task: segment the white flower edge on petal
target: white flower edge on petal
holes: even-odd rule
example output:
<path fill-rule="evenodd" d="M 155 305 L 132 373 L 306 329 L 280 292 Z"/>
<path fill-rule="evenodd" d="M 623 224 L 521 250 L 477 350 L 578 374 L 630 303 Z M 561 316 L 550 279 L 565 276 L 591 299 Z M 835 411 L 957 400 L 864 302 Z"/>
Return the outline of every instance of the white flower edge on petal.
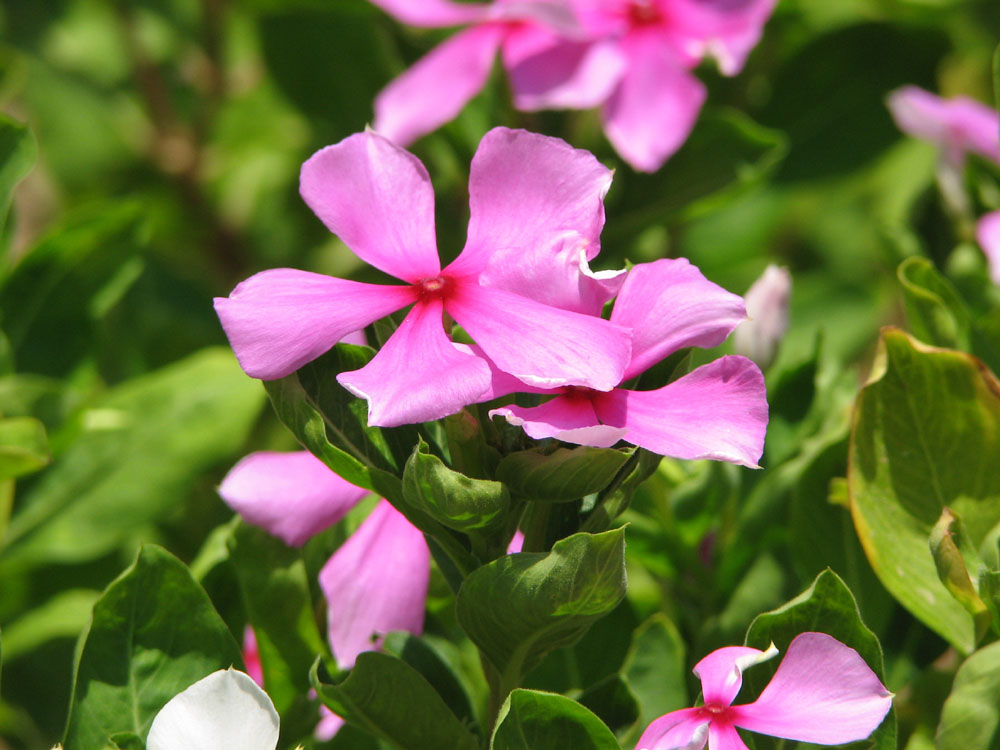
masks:
<path fill-rule="evenodd" d="M 146 742 L 147 750 L 223 750 L 228 747 L 243 750 L 276 750 L 279 733 L 279 717 L 268 695 L 244 672 L 230 668 L 217 671 L 194 683 L 168 701 L 153 720 Z"/>

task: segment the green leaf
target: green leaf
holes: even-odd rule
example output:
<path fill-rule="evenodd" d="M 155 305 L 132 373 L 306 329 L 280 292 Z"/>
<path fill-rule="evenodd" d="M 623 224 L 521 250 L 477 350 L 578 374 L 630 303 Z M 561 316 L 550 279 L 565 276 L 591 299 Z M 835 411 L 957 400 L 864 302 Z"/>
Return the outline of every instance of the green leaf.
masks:
<path fill-rule="evenodd" d="M 629 460 L 615 478 L 599 495 L 594 508 L 589 515 L 581 530 L 591 533 L 598 533 L 610 529 L 615 521 L 628 507 L 635 492 L 657 469 L 662 459 L 660 455 L 641 448 L 636 448 Z"/>
<path fill-rule="evenodd" d="M 492 530 L 504 520 L 504 515 L 510 504 L 509 492 L 502 482 L 473 479 L 450 469 L 437 456 L 430 454 L 427 444 L 420 439 L 405 467 L 403 478 L 403 491 L 405 499 L 413 506 L 423 511 L 440 523 L 457 531 Z"/>
<path fill-rule="evenodd" d="M 39 470 L 48 464 L 51 460 L 45 428 L 41 422 L 31 417 L 15 417 L 0 420 L 0 481 L 16 478 Z"/>
<path fill-rule="evenodd" d="M 925 347 L 896 329 L 885 330 L 874 375 L 858 396 L 849 452 L 848 484 L 855 527 L 871 565 L 887 590 L 915 616 L 965 654 L 974 650 L 976 633 L 972 617 L 941 583 L 927 543 L 932 529 L 946 506 L 962 518 L 973 546 L 978 547 L 988 532 L 1000 521 L 1000 472 L 996 472 L 995 459 L 1000 453 L 1000 382 L 977 360 L 962 353 Z"/>
<path fill-rule="evenodd" d="M 1000 113 L 1000 46 L 998 46 L 994 54 L 993 59 L 994 98 L 995 107 Z"/>
<path fill-rule="evenodd" d="M 626 589 L 624 554 L 624 530 L 618 529 L 595 535 L 579 533 L 557 542 L 549 553 L 523 553 L 504 556 L 476 570 L 467 577 L 458 593 L 456 611 L 460 625 L 498 671 L 503 685 L 510 689 L 516 687 L 520 678 L 548 652 L 559 647 L 570 645 L 580 638 L 592 622 L 611 611 L 623 599 Z"/>
<path fill-rule="evenodd" d="M 491 750 L 597 750 L 620 750 L 618 743 L 610 730 L 597 716 L 576 701 L 561 695 L 530 690 L 518 689 L 510 694 L 501 709 L 490 745 Z"/>
<path fill-rule="evenodd" d="M 366 652 L 359 655 L 354 667 L 343 682 L 332 684 L 320 681 L 318 661 L 311 672 L 313 685 L 324 704 L 349 722 L 391 742 L 404 750 L 438 750 L 445 748 L 460 750 L 477 750 L 478 741 L 450 710 L 441 697 L 420 673 L 398 658 L 379 652 Z"/>
<path fill-rule="evenodd" d="M 968 350 L 970 342 L 969 333 L 970 315 L 954 287 L 939 273 L 928 259 L 914 256 L 904 260 L 897 269 L 897 276 L 903 288 L 907 317 L 911 329 L 915 336 L 926 343 L 936 346 Z"/>
<path fill-rule="evenodd" d="M 671 711 L 690 706 L 686 680 L 686 646 L 676 627 L 665 615 L 658 613 L 647 620 L 634 632 L 632 644 L 622 671 L 625 682 L 635 697 L 639 708 L 639 713 L 632 741 L 638 740 L 639 735 L 652 720 Z"/>
<path fill-rule="evenodd" d="M 576 500 L 590 494 L 598 492 L 607 487 L 632 454 L 625 451 L 579 446 L 572 448 L 558 447 L 553 451 L 545 447 L 513 453 L 501 459 L 495 475 L 515 493 L 533 500 L 564 502 Z"/>
<path fill-rule="evenodd" d="M 772 642 L 783 654 L 794 637 L 804 632 L 824 632 L 856 650 L 884 684 L 885 680 L 882 650 L 877 638 L 862 622 L 855 599 L 849 589 L 834 572 L 828 570 L 821 573 L 809 588 L 786 604 L 773 611 L 760 615 L 753 620 L 747 633 L 745 645 L 765 651 Z M 757 695 L 772 677 L 779 663 L 777 659 L 746 671 L 744 691 Z M 872 735 L 872 750 L 896 750 L 896 724 L 893 712 Z M 756 750 L 768 750 L 779 747 L 782 741 L 755 734 Z M 738 699 L 739 703 L 749 703 L 750 697 L 744 692 Z"/>
<path fill-rule="evenodd" d="M 34 137 L 26 126 L 4 115 L 0 115 L 0 232 L 2 232 L 15 185 L 28 174 L 35 162 L 37 148 Z"/>
<path fill-rule="evenodd" d="M 1000 643 L 993 643 L 970 655 L 962 664 L 957 673 L 950 693 L 944 704 L 935 740 L 936 750 L 995 750 L 1000 744 Z"/>
<path fill-rule="evenodd" d="M 261 529 L 242 523 L 233 531 L 228 543 L 229 553 L 239 585 L 248 618 L 255 634 L 265 679 L 265 687 L 277 710 L 285 718 L 283 729 L 288 732 L 289 712 L 294 706 L 301 718 L 309 719 L 309 702 L 306 697 L 310 687 L 309 671 L 317 655 L 325 652 L 325 646 L 316 624 L 305 566 L 300 551 L 287 546 Z M 310 728 L 308 724 L 301 731 L 306 734 Z"/>
<path fill-rule="evenodd" d="M 960 519 L 956 517 L 950 508 L 945 507 L 939 520 L 932 529 L 929 541 L 931 551 L 940 580 L 952 595 L 973 617 L 976 629 L 976 641 L 980 640 L 990 625 L 992 618 L 986 604 L 981 599 L 969 572 L 978 570 L 980 566 L 978 556 L 969 543 L 968 538 Z"/>
<path fill-rule="evenodd" d="M 49 561 L 74 562 L 92 559 L 106 553 L 143 526 L 171 512 L 186 495 L 195 478 L 224 459 L 230 460 L 243 444 L 262 406 L 263 394 L 258 384 L 244 375 L 229 350 L 209 349 L 111 390 L 81 413 L 76 439 L 18 502 L 22 510 L 12 518 L 0 563 Z"/>
<path fill-rule="evenodd" d="M 208 597 L 181 562 L 161 548 L 150 545 L 141 549 L 133 566 L 111 584 L 94 606 L 91 626 L 82 641 L 75 672 L 75 683 L 63 744 L 67 750 L 88 750 L 105 747 L 112 735 L 128 731 L 144 738 L 155 715 L 167 701 L 196 681 L 217 670 L 234 665 L 243 669 L 241 651 Z"/>
<path fill-rule="evenodd" d="M 385 494 L 387 490 L 399 497 L 400 492 L 392 474 L 399 475 L 417 439 L 416 429 L 409 427 L 383 429 L 367 426 L 367 402 L 352 395 L 335 380 L 340 372 L 362 368 L 374 355 L 374 349 L 340 343 L 328 352 L 285 378 L 264 383 L 279 418 L 293 433 L 299 441 L 341 477 L 354 484 Z"/>

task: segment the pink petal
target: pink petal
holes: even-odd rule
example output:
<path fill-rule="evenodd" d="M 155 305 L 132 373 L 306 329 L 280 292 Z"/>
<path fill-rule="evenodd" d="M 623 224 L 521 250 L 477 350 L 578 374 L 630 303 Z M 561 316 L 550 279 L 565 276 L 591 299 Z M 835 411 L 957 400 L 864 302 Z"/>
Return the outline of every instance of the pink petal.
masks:
<path fill-rule="evenodd" d="M 626 379 L 641 373 L 678 349 L 694 346 L 708 348 L 720 345 L 746 316 L 743 299 L 707 280 L 697 268 L 684 259 L 665 259 L 650 263 L 640 264 L 631 269 L 615 303 L 611 318 L 612 322 L 632 329 L 632 359 L 625 375 Z"/>
<path fill-rule="evenodd" d="M 331 740 L 339 731 L 345 723 L 344 719 L 339 716 L 323 705 L 319 706 L 320 719 L 314 731 L 314 737 L 321 742 L 325 742 Z"/>
<path fill-rule="evenodd" d="M 623 45 L 629 57 L 629 66 L 618 87 L 605 106 L 603 112 L 605 132 L 618 153 L 637 171 L 655 172 L 686 140 L 694 125 L 706 96 L 706 89 L 700 81 L 683 67 L 682 62 L 662 39 L 652 34 L 633 33 Z"/>
<path fill-rule="evenodd" d="M 700 717 L 700 708 L 687 708 L 668 713 L 653 721 L 641 735 L 636 745 L 636 750 L 699 750 L 705 746 L 709 732 L 709 722 Z"/>
<path fill-rule="evenodd" d="M 508 35 L 516 35 L 526 29 L 535 28 L 545 28 L 567 36 L 581 35 L 583 32 L 575 16 L 564 0 L 500 0 L 492 6 L 490 15 L 491 19 L 509 22 Z"/>
<path fill-rule="evenodd" d="M 244 632 L 242 650 L 242 654 L 247 673 L 259 687 L 264 687 L 263 671 L 258 646 L 254 632 L 250 625 L 245 625 Z"/>
<path fill-rule="evenodd" d="M 890 709 L 892 696 L 856 651 L 826 634 L 809 632 L 799 635 L 792 642 L 773 679 L 753 704 L 732 707 L 733 722 L 736 726 L 774 736 L 805 742 L 832 745 L 865 739 L 878 727 Z"/>
<path fill-rule="evenodd" d="M 537 407 L 521 407 L 513 405 L 490 410 L 489 416 L 503 416 L 511 424 L 522 427 L 529 436 L 535 439 L 554 438 L 576 444 L 605 448 L 613 446 L 625 435 L 626 430 L 600 424 L 590 401 L 584 398 L 569 398 L 565 396 L 559 396 Z"/>
<path fill-rule="evenodd" d="M 386 86 L 376 97 L 374 129 L 399 144 L 404 146 L 455 118 L 469 100 L 483 88 L 491 72 L 494 60 L 504 33 L 503 25 L 496 24 L 482 24 L 460 32 L 438 46 Z"/>
<path fill-rule="evenodd" d="M 486 264 L 491 254 L 500 250 L 526 252 L 537 246 L 550 247 L 569 230 L 577 232 L 586 243 L 586 257 L 591 260 L 599 251 L 599 236 L 604 224 L 603 198 L 611 185 L 612 173 L 586 151 L 574 149 L 562 140 L 523 131 L 496 127 L 484 136 L 472 161 L 469 180 L 470 218 L 467 243 L 454 267 L 465 273 L 478 273 Z"/>
<path fill-rule="evenodd" d="M 428 174 L 419 160 L 378 133 L 368 131 L 350 136 L 339 143 L 320 150 L 304 163 L 300 177 L 300 191 L 304 200 L 325 225 L 364 261 L 389 274 L 412 283 L 439 274 L 440 268 L 435 239 L 433 190 Z"/>
<path fill-rule="evenodd" d="M 412 26 L 430 28 L 463 25 L 484 19 L 489 12 L 489 5 L 458 3 L 447 0 L 372 0 L 370 1 L 403 23 Z"/>
<path fill-rule="evenodd" d="M 286 453 L 260 451 L 246 456 L 229 471 L 218 490 L 223 500 L 249 523 L 262 528 L 292 546 L 300 546 L 313 536 L 338 521 L 369 492 L 343 480 L 312 454 L 305 451 Z"/>
<path fill-rule="evenodd" d="M 286 376 L 330 349 L 345 336 L 413 302 L 415 294 L 410 287 L 371 285 L 293 269 L 271 269 L 259 273 L 240 283 L 228 297 L 214 299 L 215 309 L 238 360 L 248 375 L 265 380 L 272 380 Z"/>
<path fill-rule="evenodd" d="M 603 423 L 626 427 L 628 441 L 659 454 L 690 460 L 707 459 L 726 461 L 755 468 L 762 453 L 768 413 L 763 375 L 754 363 L 743 357 L 727 356 L 699 368 L 662 388 L 651 391 L 634 391 L 619 389 L 595 398 L 597 413 Z"/>
<path fill-rule="evenodd" d="M 552 393 L 551 389 L 541 388 L 529 385 L 509 374 L 498 369 L 494 363 L 483 353 L 481 348 L 476 345 L 458 344 L 452 344 L 457 350 L 474 355 L 479 358 L 489 367 L 491 375 L 491 386 L 477 399 L 477 403 L 487 402 L 514 393 L 532 393 L 547 394 Z"/>
<path fill-rule="evenodd" d="M 504 290 L 462 283 L 446 302 L 446 309 L 471 336 L 498 368 L 531 385 L 543 388 L 553 388 L 564 385 L 579 385 L 603 391 L 609 390 L 619 383 L 630 356 L 630 344 L 627 330 L 601 319 L 549 307 Z"/>
<path fill-rule="evenodd" d="M 991 278 L 994 283 L 1000 285 L 1000 210 L 986 215 L 980 219 L 977 228 L 977 239 L 987 258 Z"/>
<path fill-rule="evenodd" d="M 590 268 L 586 254 L 590 242 L 571 230 L 557 239 L 552 246 L 535 245 L 527 248 L 502 248 L 493 253 L 479 276 L 479 284 L 505 290 L 553 307 L 599 317 L 605 304 L 618 293 L 626 279 L 626 269 L 594 272 Z"/>
<path fill-rule="evenodd" d="M 897 125 L 902 131 L 912 136 L 932 142 L 944 149 L 947 156 L 954 163 L 961 162 L 966 151 L 973 151 L 1000 164 L 1000 121 L 995 110 L 977 101 L 964 97 L 944 99 L 915 86 L 905 86 L 891 93 L 888 99 L 888 106 Z"/>
<path fill-rule="evenodd" d="M 695 665 L 693 672 L 701 681 L 703 697 L 706 705 L 713 704 L 724 706 L 730 705 L 742 686 L 742 674 L 748 668 L 772 658 L 779 652 L 773 647 L 766 651 L 745 647 L 733 647 L 719 648 L 706 656 Z"/>
<path fill-rule="evenodd" d="M 748 319 L 739 324 L 735 330 L 733 343 L 735 351 L 752 359 L 762 367 L 766 367 L 773 359 L 789 324 L 789 298 L 791 290 L 791 277 L 787 269 L 770 264 L 747 292 L 745 298 Z"/>
<path fill-rule="evenodd" d="M 319 582 L 328 603 L 328 635 L 339 668 L 351 668 L 360 652 L 379 649 L 385 634 L 398 629 L 419 635 L 422 631 L 430 570 L 430 554 L 423 535 L 386 501 L 382 500 L 358 529 L 333 555 L 319 573 Z"/>
<path fill-rule="evenodd" d="M 507 554 L 515 554 L 522 551 L 524 540 L 524 536 L 520 529 L 517 529 L 514 534 L 506 550 Z"/>
<path fill-rule="evenodd" d="M 514 95 L 515 106 L 522 110 L 555 109 L 588 109 L 598 106 L 607 100 L 626 71 L 627 61 L 616 39 L 608 39 L 595 42 L 571 40 L 553 36 L 550 43 L 535 50 L 530 54 L 520 54 L 516 64 L 505 55 Z"/>
<path fill-rule="evenodd" d="M 759 42 L 764 25 L 772 13 L 777 0 L 672 0 L 670 11 L 671 22 L 677 29 L 685 53 L 696 59 L 708 56 L 715 57 L 722 72 L 726 75 L 733 76 L 741 70 L 749 53 Z"/>
<path fill-rule="evenodd" d="M 709 747 L 713 750 L 749 750 L 734 726 L 721 722 L 713 722 L 709 727 Z"/>
<path fill-rule="evenodd" d="M 490 367 L 479 358 L 456 348 L 445 333 L 442 326 L 442 304 L 440 300 L 433 299 L 415 305 L 376 356 L 361 369 L 342 373 L 337 376 L 338 381 L 354 394 L 368 400 L 368 421 L 370 425 L 391 426 L 432 421 L 456 412 L 466 405 L 477 402 L 490 386 Z"/>

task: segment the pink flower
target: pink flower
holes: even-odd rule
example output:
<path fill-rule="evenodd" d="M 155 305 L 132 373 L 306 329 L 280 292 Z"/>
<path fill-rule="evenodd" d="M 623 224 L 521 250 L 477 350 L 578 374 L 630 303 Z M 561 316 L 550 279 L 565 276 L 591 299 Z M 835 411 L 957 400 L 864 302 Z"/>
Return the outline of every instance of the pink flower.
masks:
<path fill-rule="evenodd" d="M 734 349 L 764 367 L 772 362 L 789 323 L 789 299 L 791 288 L 791 277 L 787 269 L 770 264 L 761 276 L 752 284 L 745 297 L 748 318 L 735 329 L 733 336 Z"/>
<path fill-rule="evenodd" d="M 744 647 L 721 647 L 695 665 L 694 672 L 701 680 L 704 705 L 671 712 L 653 721 L 638 740 L 636 750 L 700 750 L 708 743 L 710 750 L 747 750 L 737 731 L 737 727 L 777 737 L 815 744 L 834 745 L 865 739 L 878 727 L 890 709 L 892 696 L 856 651 L 824 633 L 806 632 L 796 637 L 774 676 L 756 701 L 747 705 L 731 705 L 741 687 L 743 670 L 774 656 L 778 652 L 773 646 L 766 652 Z"/>
<path fill-rule="evenodd" d="M 440 0 L 371 0 L 405 24 L 424 27 L 470 26 L 438 46 L 405 72 L 392 81 L 376 98 L 374 129 L 404 147 L 454 118 L 471 98 L 483 88 L 493 67 L 497 53 L 501 50 L 505 64 L 509 67 L 531 46 L 535 33 L 544 29 L 553 29 L 565 34 L 576 31 L 575 21 L 564 0 L 496 0 L 489 4 L 463 4 Z"/>
<path fill-rule="evenodd" d="M 1000 211 L 995 211 L 984 216 L 980 219 L 977 228 L 977 239 L 987 258 L 991 278 L 994 283 L 1000 285 Z"/>
<path fill-rule="evenodd" d="M 383 499 L 350 538 L 336 550 L 318 575 L 327 603 L 328 638 L 339 668 L 350 669 L 361 652 L 380 648 L 385 635 L 394 629 L 421 634 L 430 574 L 430 553 L 422 533 Z M 260 452 L 246 457 L 231 470 L 219 488 L 224 500 L 247 520 L 292 544 L 299 545 L 337 521 L 368 492 L 345 482 L 319 460 L 307 452 L 280 453 Z M 244 639 L 244 653 L 248 668 L 259 683 L 260 662 L 252 632 L 248 627 Z M 316 731 L 323 740 L 333 736 L 344 721 L 326 710 Z"/>
<path fill-rule="evenodd" d="M 247 673 L 259 687 L 264 688 L 264 681 L 263 670 L 257 641 L 253 630 L 251 626 L 247 625 L 244 629 L 242 648 L 242 654 Z"/>
<path fill-rule="evenodd" d="M 707 95 L 704 85 L 690 72 L 704 56 L 715 56 L 724 75 L 734 75 L 741 70 L 777 0 L 570 0 L 589 38 L 577 41 L 549 33 L 548 44 L 537 43 L 535 52 L 524 56 L 510 71 L 516 107 L 527 110 L 554 108 L 580 109 L 601 106 L 605 132 L 618 153 L 637 170 L 655 172 L 687 139 Z"/>
<path fill-rule="evenodd" d="M 745 357 L 727 356 L 699 368 L 660 389 L 643 392 L 618 387 L 606 393 L 577 387 L 565 387 L 551 391 L 522 388 L 498 376 L 491 396 L 522 390 L 556 393 L 555 397 L 537 407 L 507 406 L 492 410 L 490 415 L 501 415 L 536 439 L 553 437 L 568 442 L 607 448 L 622 439 L 661 454 L 687 459 L 717 459 L 755 467 L 762 453 L 768 413 L 763 376 L 757 366 Z M 742 299 L 711 283 L 685 259 L 669 259 L 636 266 L 629 272 L 611 314 L 611 321 L 633 329 L 632 357 L 624 373 L 623 381 L 637 376 L 673 352 L 689 346 L 715 347 L 746 317 Z"/>
<path fill-rule="evenodd" d="M 888 106 L 897 125 L 902 131 L 912 136 L 932 142 L 941 148 L 946 159 L 953 164 L 962 164 L 966 153 L 972 152 L 1000 164 L 1000 120 L 995 110 L 975 100 L 965 97 L 944 99 L 915 86 L 905 86 L 891 93 L 888 99 Z"/>
<path fill-rule="evenodd" d="M 441 418 L 476 400 L 490 388 L 491 370 L 483 360 L 454 345 L 442 325 L 444 311 L 459 323 L 499 369 L 535 386 L 578 385 L 606 391 L 618 383 L 629 356 L 628 332 L 607 321 L 534 301 L 532 288 L 517 288 L 522 277 L 541 287 L 547 275 L 550 295 L 567 285 L 567 294 L 606 299 L 615 292 L 597 275 L 586 276 L 586 261 L 597 255 L 604 216 L 602 200 L 612 175 L 590 155 L 554 138 L 499 128 L 486 133 L 472 162 L 469 185 L 471 215 L 466 246 L 458 258 L 442 270 L 435 245 L 433 191 L 427 172 L 416 158 L 373 131 L 357 134 L 316 153 L 302 167 L 301 192 L 307 204 L 361 259 L 406 283 L 400 286 L 360 283 L 292 269 L 262 271 L 238 285 L 228 298 L 215 298 L 216 311 L 239 361 L 249 375 L 267 380 L 284 377 L 328 350 L 344 336 L 411 304 L 412 308 L 378 354 L 363 369 L 339 374 L 339 383 L 369 402 L 369 424 L 389 426 Z"/>

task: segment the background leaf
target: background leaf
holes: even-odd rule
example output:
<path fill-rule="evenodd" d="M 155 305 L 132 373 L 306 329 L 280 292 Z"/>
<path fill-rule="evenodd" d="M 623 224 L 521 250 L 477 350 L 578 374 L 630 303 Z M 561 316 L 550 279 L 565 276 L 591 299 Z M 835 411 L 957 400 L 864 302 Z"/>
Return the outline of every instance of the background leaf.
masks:
<path fill-rule="evenodd" d="M 964 661 L 958 671 L 950 693 L 944 705 L 935 740 L 936 750 L 993 750 L 1000 741 L 1000 643 L 994 643 L 975 652 Z"/>
<path fill-rule="evenodd" d="M 604 723 L 588 709 L 569 698 L 556 694 L 519 689 L 510 694 L 500 712 L 490 746 L 491 750 L 563 750 L 568 747 L 577 750 L 620 750 L 614 736 Z"/>
<path fill-rule="evenodd" d="M 88 750 L 105 747 L 112 735 L 127 731 L 144 738 L 155 715 L 170 698 L 214 671 L 232 666 L 244 669 L 239 647 L 206 595 L 181 562 L 160 547 L 148 546 L 141 549 L 134 565 L 110 585 L 95 605 L 92 623 L 82 642 L 76 669 L 75 686 L 63 744 L 67 750 Z"/>

